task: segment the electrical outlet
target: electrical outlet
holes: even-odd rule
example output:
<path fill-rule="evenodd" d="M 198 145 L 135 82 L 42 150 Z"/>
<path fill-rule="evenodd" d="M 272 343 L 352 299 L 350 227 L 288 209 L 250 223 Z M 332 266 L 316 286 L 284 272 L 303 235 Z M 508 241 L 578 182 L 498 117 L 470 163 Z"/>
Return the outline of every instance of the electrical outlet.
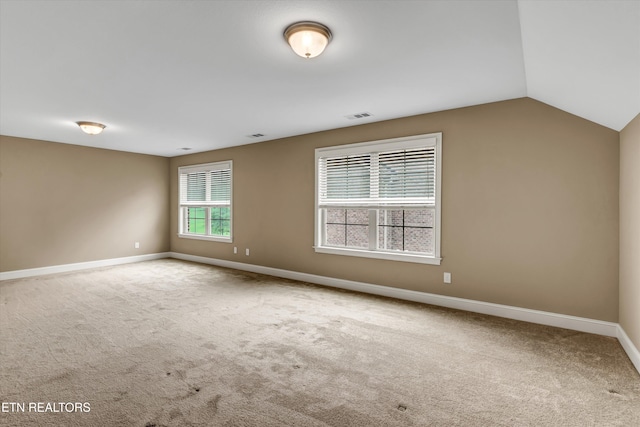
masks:
<path fill-rule="evenodd" d="M 247 257 L 248 256 L 249 256 L 250 253 L 249 248 L 246 248 L 245 252 Z"/>
<path fill-rule="evenodd" d="M 134 244 L 134 248 L 137 249 L 141 248 L 140 247 L 140 243 L 139 242 L 135 242 Z"/>
<path fill-rule="evenodd" d="M 237 254 L 238 250 L 237 251 L 237 247 L 234 247 L 233 250 L 234 254 Z"/>
<path fill-rule="evenodd" d="M 452 279 L 451 278 L 451 273 L 447 272 L 445 272 L 444 275 L 444 283 L 449 284 L 450 284 Z"/>

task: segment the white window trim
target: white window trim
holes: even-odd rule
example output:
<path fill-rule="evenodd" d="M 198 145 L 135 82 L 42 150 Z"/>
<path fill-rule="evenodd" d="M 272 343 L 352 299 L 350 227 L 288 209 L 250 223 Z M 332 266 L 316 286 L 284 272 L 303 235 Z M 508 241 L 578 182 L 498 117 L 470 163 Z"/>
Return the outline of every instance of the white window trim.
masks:
<path fill-rule="evenodd" d="M 315 215 L 314 222 L 315 226 L 314 247 L 315 252 L 320 253 L 380 259 L 436 265 L 441 265 L 441 209 L 442 165 L 442 133 L 432 133 L 405 137 L 319 148 L 315 150 Z M 435 247 L 433 256 L 413 253 L 376 250 L 322 246 L 322 229 L 323 223 L 319 206 L 320 183 L 319 176 L 319 159 L 331 155 L 344 156 L 361 153 L 365 151 L 388 150 L 390 144 L 402 144 L 403 149 L 417 148 L 424 147 L 425 143 L 436 146 L 436 169 L 435 222 L 434 231 Z"/>
<path fill-rule="evenodd" d="M 225 243 L 233 243 L 233 162 L 230 160 L 225 161 L 184 166 L 178 168 L 178 237 L 190 239 L 220 242 Z M 196 202 L 181 202 L 180 197 L 180 179 L 181 175 L 186 173 L 203 172 L 215 170 L 223 170 L 228 168 L 231 172 L 230 193 L 230 199 L 229 203 L 230 211 L 230 233 L 229 237 L 185 233 L 186 225 L 183 208 L 188 206 L 208 208 L 213 207 L 220 206 L 213 203 L 208 204 L 204 204 Z M 205 223 L 208 231 L 210 229 L 210 212 L 207 208 Z"/>

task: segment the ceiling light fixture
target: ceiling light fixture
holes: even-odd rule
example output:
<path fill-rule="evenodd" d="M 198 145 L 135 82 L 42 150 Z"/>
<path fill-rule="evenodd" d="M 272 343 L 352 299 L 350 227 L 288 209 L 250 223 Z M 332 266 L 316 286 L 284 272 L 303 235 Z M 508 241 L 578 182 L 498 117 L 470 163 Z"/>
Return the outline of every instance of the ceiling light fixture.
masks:
<path fill-rule="evenodd" d="M 284 31 L 284 38 L 296 54 L 304 58 L 313 58 L 321 54 L 332 39 L 332 35 L 329 28 L 319 23 L 307 21 L 302 21 L 291 25 Z"/>
<path fill-rule="evenodd" d="M 99 134 L 103 131 L 106 126 L 102 124 L 93 122 L 80 121 L 75 123 L 86 133 L 90 135 L 95 135 Z"/>

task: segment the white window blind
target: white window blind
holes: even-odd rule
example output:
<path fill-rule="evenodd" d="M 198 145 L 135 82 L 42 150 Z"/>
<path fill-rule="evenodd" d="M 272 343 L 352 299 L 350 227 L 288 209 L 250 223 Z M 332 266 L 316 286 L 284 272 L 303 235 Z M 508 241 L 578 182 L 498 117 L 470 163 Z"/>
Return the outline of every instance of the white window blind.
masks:
<path fill-rule="evenodd" d="M 318 164 L 319 186 L 319 206 L 391 206 L 434 206 L 436 196 L 436 150 L 435 141 L 425 140 L 424 143 L 431 145 L 416 148 L 390 149 L 393 145 L 380 145 L 370 147 L 376 151 L 360 154 L 340 154 L 338 150 L 320 156 Z"/>
<path fill-rule="evenodd" d="M 383 200 L 397 200 L 403 202 L 411 200 L 428 204 L 433 204 L 435 195 L 435 147 L 429 148 L 385 152 L 378 155 L 378 163 L 379 197 Z"/>
<path fill-rule="evenodd" d="M 223 170 L 219 170 L 211 171 L 211 186 L 209 194 L 210 194 L 210 201 L 215 204 L 229 204 L 231 197 L 231 169 L 225 169 Z"/>
<path fill-rule="evenodd" d="M 371 194 L 370 172 L 371 162 L 371 155 L 362 155 L 327 158 L 320 159 L 321 170 L 320 174 L 321 178 L 322 200 L 326 202 L 331 200 L 336 201 L 364 200 L 369 198 Z"/>
<path fill-rule="evenodd" d="M 179 168 L 180 184 L 180 206 L 229 206 L 231 202 L 231 167 L 230 162 L 216 163 Z"/>

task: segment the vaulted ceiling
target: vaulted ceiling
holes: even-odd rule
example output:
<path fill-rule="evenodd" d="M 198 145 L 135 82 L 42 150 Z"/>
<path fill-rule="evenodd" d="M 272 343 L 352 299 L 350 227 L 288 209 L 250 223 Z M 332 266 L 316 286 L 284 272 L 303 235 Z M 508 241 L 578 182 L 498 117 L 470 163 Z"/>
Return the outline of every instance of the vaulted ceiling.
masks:
<path fill-rule="evenodd" d="M 618 131 L 640 112 L 640 0 L 563 1 L 484 1 L 300 1 L 120 1 L 0 0 L 0 134 L 164 156 L 186 155 L 182 148 L 197 152 L 436 111 L 528 96 Z M 283 30 L 291 23 L 303 20 L 320 21 L 333 31 L 333 40 L 322 56 L 308 60 L 296 56 L 283 39 Z M 82 119 L 107 124 L 104 134 L 85 136 L 74 123 Z M 365 112 L 372 116 L 357 120 L 347 116 Z"/>

